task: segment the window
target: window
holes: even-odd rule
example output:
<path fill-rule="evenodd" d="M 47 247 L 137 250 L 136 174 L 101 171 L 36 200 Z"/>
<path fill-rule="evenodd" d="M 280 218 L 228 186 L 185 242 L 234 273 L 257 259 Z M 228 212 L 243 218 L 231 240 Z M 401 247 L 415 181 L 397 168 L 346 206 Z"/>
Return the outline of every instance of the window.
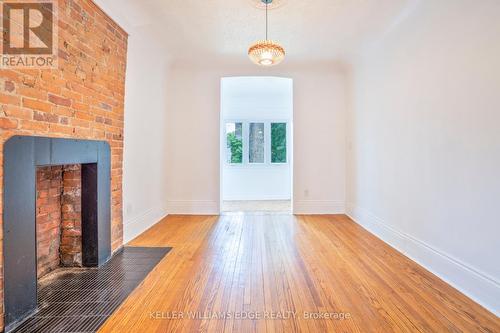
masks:
<path fill-rule="evenodd" d="M 265 150 L 264 146 L 265 144 L 264 123 L 249 123 L 249 163 L 265 163 Z"/>
<path fill-rule="evenodd" d="M 226 129 L 227 151 L 227 162 L 233 164 L 243 164 L 243 123 L 239 122 L 231 122 L 226 124 Z"/>
<path fill-rule="evenodd" d="M 287 163 L 287 123 L 271 123 L 271 163 Z"/>
<path fill-rule="evenodd" d="M 226 163 L 237 166 L 259 165 L 284 164 L 288 164 L 288 134 L 289 126 L 286 121 L 246 121 L 238 120 L 224 121 L 225 129 L 225 135 Z"/>

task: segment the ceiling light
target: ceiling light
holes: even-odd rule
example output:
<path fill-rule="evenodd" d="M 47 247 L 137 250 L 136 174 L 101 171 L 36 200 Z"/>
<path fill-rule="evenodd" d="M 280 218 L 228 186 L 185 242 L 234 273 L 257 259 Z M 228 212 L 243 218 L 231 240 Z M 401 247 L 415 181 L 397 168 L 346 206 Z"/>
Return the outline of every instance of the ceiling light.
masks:
<path fill-rule="evenodd" d="M 285 51 L 283 47 L 279 44 L 275 42 L 268 39 L 268 9 L 269 5 L 274 1 L 272 0 L 260 0 L 265 4 L 266 10 L 266 39 L 263 41 L 259 41 L 250 46 L 248 53 L 250 58 L 255 64 L 263 66 L 271 66 L 279 64 L 285 57 Z"/>
<path fill-rule="evenodd" d="M 286 0 L 273 0 L 272 2 L 268 4 L 268 9 L 271 10 L 279 8 L 286 4 Z M 249 0 L 253 5 L 255 7 L 260 9 L 265 10 L 266 4 L 266 2 L 261 0 Z"/>

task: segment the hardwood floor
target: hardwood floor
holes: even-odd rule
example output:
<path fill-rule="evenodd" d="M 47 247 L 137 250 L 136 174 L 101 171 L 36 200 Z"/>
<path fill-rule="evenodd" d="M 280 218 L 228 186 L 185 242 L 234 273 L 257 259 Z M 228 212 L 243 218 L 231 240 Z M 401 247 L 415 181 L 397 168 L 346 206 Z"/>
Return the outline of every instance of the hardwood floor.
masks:
<path fill-rule="evenodd" d="M 295 216 L 283 214 L 235 214 L 219 216 L 170 216 L 134 240 L 128 245 L 141 246 L 172 246 L 172 250 L 104 325 L 100 332 L 362 332 L 500 332 L 500 319 L 378 239 L 344 216 Z M 330 319 L 308 319 L 305 315 L 331 315 Z M 192 320 L 187 317 L 202 314 L 205 318 Z M 245 315 L 264 318 L 242 319 Z"/>

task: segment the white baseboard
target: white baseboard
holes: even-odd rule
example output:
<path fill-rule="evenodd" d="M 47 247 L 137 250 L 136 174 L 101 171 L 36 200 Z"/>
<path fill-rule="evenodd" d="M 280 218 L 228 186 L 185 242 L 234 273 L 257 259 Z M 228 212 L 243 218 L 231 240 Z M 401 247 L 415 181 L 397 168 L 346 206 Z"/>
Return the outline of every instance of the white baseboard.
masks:
<path fill-rule="evenodd" d="M 293 213 L 298 215 L 305 214 L 309 215 L 326 214 L 345 214 L 345 204 L 343 201 L 327 200 L 297 200 L 293 202 Z"/>
<path fill-rule="evenodd" d="M 493 313 L 497 316 L 500 316 L 500 282 L 480 271 L 441 251 L 436 249 L 422 241 L 393 228 L 387 223 L 370 212 L 364 209 L 351 204 L 347 204 L 347 215 L 357 223 L 394 248 L 419 264 Z M 492 259 L 495 260 L 494 254 Z"/>
<path fill-rule="evenodd" d="M 123 233 L 124 241 L 124 245 L 130 241 L 145 231 L 164 218 L 167 214 L 167 209 L 163 207 L 159 208 L 153 208 L 137 216 L 127 220 L 124 220 Z"/>
<path fill-rule="evenodd" d="M 262 196 L 234 197 L 227 197 L 222 200 L 226 201 L 286 201 L 291 200 L 291 196 L 279 196 L 281 195 L 272 196 L 266 195 L 268 196 Z"/>
<path fill-rule="evenodd" d="M 196 215 L 219 215 L 220 211 L 218 201 L 204 200 L 167 200 L 167 210 L 169 214 Z"/>

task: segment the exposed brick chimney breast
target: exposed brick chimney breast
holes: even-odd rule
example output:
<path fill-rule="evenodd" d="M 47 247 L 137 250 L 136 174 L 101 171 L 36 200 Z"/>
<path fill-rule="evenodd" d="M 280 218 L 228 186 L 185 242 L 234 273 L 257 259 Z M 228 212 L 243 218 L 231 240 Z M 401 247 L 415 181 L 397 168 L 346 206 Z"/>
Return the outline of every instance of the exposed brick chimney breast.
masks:
<path fill-rule="evenodd" d="M 122 171 L 125 73 L 127 53 L 127 33 L 121 28 L 90 0 L 60 0 L 58 13 L 59 40 L 54 44 L 58 46 L 59 68 L 51 70 L 16 70 L 4 68 L 0 72 L 0 252 L 3 248 L 2 240 L 3 188 L 3 159 L 4 143 L 14 135 L 57 137 L 107 141 L 111 148 L 111 206 L 111 233 L 112 249 L 116 251 L 122 244 Z M 45 179 L 39 191 L 38 203 L 47 202 L 37 213 L 39 217 L 39 229 L 44 228 L 42 239 L 37 245 L 43 267 L 39 267 L 39 273 L 49 271 L 56 265 L 56 258 L 61 259 L 59 252 L 61 246 L 70 249 L 62 261 L 76 265 L 82 261 L 75 249 L 81 242 L 80 220 L 76 214 L 80 207 L 75 202 L 78 191 L 74 187 L 74 179 L 65 184 L 61 167 L 51 167 L 40 177 L 45 178 L 50 174 L 51 180 Z M 0 276 L 0 330 L 3 329 L 3 276 Z M 9 253 L 0 253 L 0 270 L 3 271 L 3 257 Z M 67 188 L 66 195 L 61 196 L 63 188 Z M 57 228 L 59 218 L 62 228 Z M 67 170 L 68 176 L 75 170 Z"/>

